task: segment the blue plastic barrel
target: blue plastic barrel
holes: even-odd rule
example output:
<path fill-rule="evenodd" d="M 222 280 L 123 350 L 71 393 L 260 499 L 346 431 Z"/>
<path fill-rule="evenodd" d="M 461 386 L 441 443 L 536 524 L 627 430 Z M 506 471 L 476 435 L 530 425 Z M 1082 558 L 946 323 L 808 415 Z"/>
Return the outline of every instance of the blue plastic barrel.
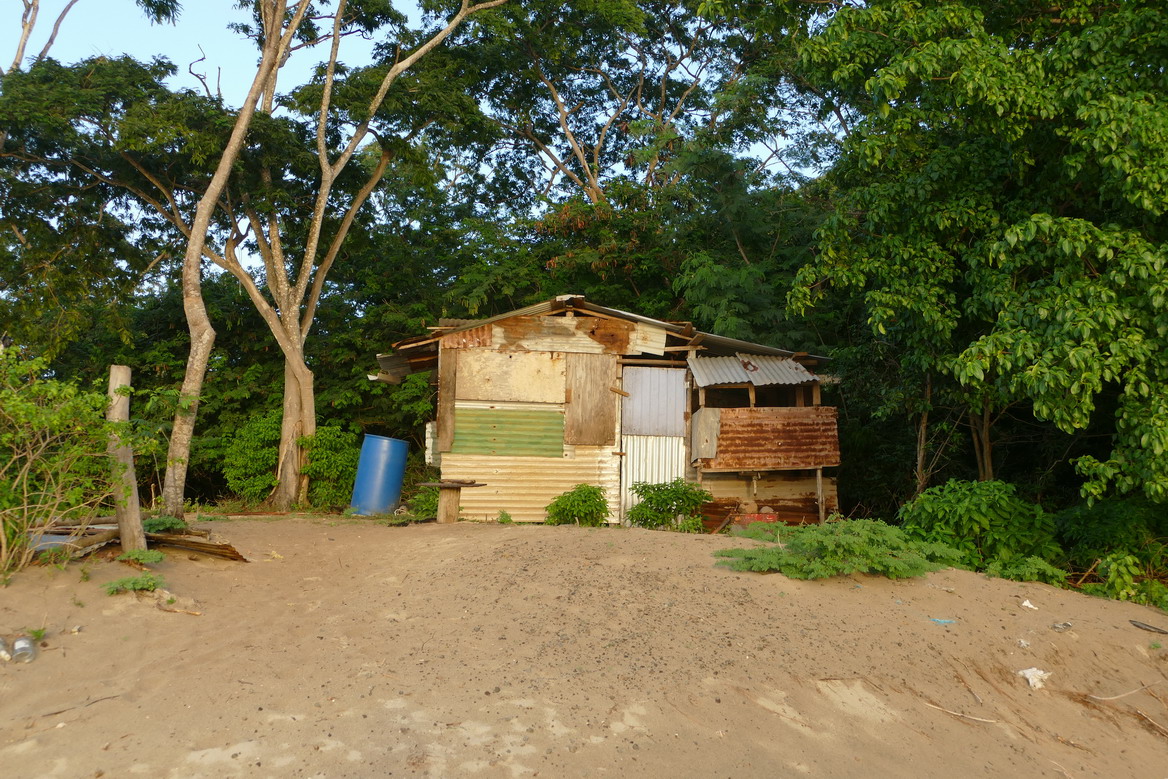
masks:
<path fill-rule="evenodd" d="M 399 505 L 405 470 L 408 448 L 406 441 L 381 436 L 366 434 L 361 450 L 351 504 L 357 515 L 369 515 L 386 514 L 391 512 Z"/>

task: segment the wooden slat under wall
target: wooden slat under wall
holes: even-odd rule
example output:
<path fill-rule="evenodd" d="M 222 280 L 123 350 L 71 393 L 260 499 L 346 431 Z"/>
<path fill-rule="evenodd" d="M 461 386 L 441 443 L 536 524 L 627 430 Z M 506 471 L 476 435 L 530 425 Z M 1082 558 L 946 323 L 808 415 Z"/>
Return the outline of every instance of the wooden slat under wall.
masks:
<path fill-rule="evenodd" d="M 449 452 L 452 448 L 454 436 L 454 408 L 457 366 L 457 350 L 445 348 L 439 350 L 437 420 L 437 438 L 436 443 L 438 452 Z"/>
<path fill-rule="evenodd" d="M 617 356 L 612 354 L 567 353 L 566 358 L 566 375 L 565 434 L 564 443 L 571 445 L 588 445 L 605 446 L 615 444 L 615 437 L 620 396 L 611 390 L 617 385 Z"/>

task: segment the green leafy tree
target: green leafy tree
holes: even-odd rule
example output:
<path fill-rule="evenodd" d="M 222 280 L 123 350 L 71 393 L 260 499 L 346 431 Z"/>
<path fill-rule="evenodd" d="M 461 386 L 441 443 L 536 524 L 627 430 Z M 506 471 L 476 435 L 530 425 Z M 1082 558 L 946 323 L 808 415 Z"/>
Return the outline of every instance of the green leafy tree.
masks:
<path fill-rule="evenodd" d="M 843 8 L 803 47 L 803 60 L 817 81 L 831 85 L 864 115 L 845 140 L 843 156 L 833 174 L 841 194 L 835 213 L 821 228 L 818 255 L 802 272 L 791 303 L 804 312 L 831 288 L 859 295 L 871 330 L 900 352 L 909 375 L 949 379 L 948 394 L 963 399 L 982 479 L 993 477 L 992 425 L 1010 403 L 1027 402 L 1035 415 L 1067 433 L 1085 429 L 1102 407 L 1113 408 L 1111 451 L 1077 459 L 1086 496 L 1140 491 L 1157 500 L 1168 499 L 1168 290 L 1165 208 L 1168 202 L 1168 74 L 1161 66 L 1168 51 L 1163 4 L 1137 1 L 1105 7 L 1079 2 L 1052 8 L 1006 3 L 946 2 L 928 5 L 890 0 Z"/>

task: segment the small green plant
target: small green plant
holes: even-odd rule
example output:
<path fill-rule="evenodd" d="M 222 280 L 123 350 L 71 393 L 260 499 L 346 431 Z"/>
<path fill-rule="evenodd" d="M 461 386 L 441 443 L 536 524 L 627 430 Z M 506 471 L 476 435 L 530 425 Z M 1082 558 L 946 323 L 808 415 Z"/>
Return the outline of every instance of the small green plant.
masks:
<path fill-rule="evenodd" d="M 168 515 L 161 515 L 145 519 L 142 522 L 144 531 L 150 533 L 182 533 L 189 529 L 187 524 L 184 520 Z"/>
<path fill-rule="evenodd" d="M 70 551 L 64 547 L 55 547 L 55 548 L 44 550 L 37 554 L 36 560 L 39 564 L 55 566 L 61 570 L 64 570 L 70 558 Z"/>
<path fill-rule="evenodd" d="M 89 581 L 91 577 L 91 568 L 88 562 L 81 566 L 80 571 L 80 581 L 85 582 Z"/>
<path fill-rule="evenodd" d="M 894 579 L 919 576 L 942 567 L 954 565 L 961 555 L 958 551 L 942 545 L 911 538 L 901 530 L 878 520 L 857 519 L 828 522 L 824 524 L 797 527 L 784 534 L 784 544 L 752 549 L 729 549 L 716 552 L 716 556 L 727 558 L 723 564 L 736 570 L 766 572 L 779 572 L 791 578 L 816 579 L 859 573 L 883 575 Z"/>
<path fill-rule="evenodd" d="M 135 550 L 125 551 L 116 558 L 117 560 L 135 563 L 142 565 L 148 565 L 160 563 L 165 559 L 165 555 L 159 550 L 144 549 L 140 550 Z"/>
<path fill-rule="evenodd" d="M 410 513 L 415 517 L 423 519 L 431 519 L 437 517 L 439 500 L 439 487 L 420 487 L 408 503 Z"/>
<path fill-rule="evenodd" d="M 699 486 L 678 478 L 670 482 L 653 484 L 640 482 L 634 483 L 631 490 L 641 500 L 627 512 L 627 517 L 631 525 L 653 529 L 675 529 L 684 532 L 702 532 L 700 507 L 713 499 L 711 494 Z"/>
<path fill-rule="evenodd" d="M 47 633 L 46 628 L 42 627 L 37 629 L 26 628 L 25 633 L 36 642 L 38 643 L 44 639 Z"/>
<path fill-rule="evenodd" d="M 504 510 L 500 510 L 496 521 L 500 524 L 514 524 L 514 520 L 512 516 L 508 512 Z"/>
<path fill-rule="evenodd" d="M 1162 648 L 1162 644 L 1158 641 L 1154 641 L 1150 643 L 1149 648 L 1152 650 L 1158 650 Z"/>
<path fill-rule="evenodd" d="M 108 595 L 114 595 L 125 592 L 138 592 L 143 591 L 152 592 L 164 586 L 164 581 L 153 572 L 146 572 L 138 576 L 119 579 L 102 584 Z"/>
<path fill-rule="evenodd" d="M 1040 507 L 1018 498 L 1013 485 L 998 481 L 975 482 L 951 480 L 946 484 L 926 490 L 901 507 L 899 514 L 904 531 L 917 539 L 949 546 L 961 552 L 961 566 L 981 571 L 988 564 L 997 560 L 1005 564 L 1032 556 L 1048 561 L 1058 558 L 1062 553 L 1054 537 L 1054 518 Z"/>
<path fill-rule="evenodd" d="M 602 526 L 610 513 L 603 488 L 594 485 L 578 484 L 572 489 L 560 495 L 545 507 L 546 515 L 545 524 L 552 525 L 575 524 L 582 526 Z"/>
<path fill-rule="evenodd" d="M 72 601 L 74 606 L 81 608 L 85 607 L 85 603 L 82 601 L 75 595 Z"/>

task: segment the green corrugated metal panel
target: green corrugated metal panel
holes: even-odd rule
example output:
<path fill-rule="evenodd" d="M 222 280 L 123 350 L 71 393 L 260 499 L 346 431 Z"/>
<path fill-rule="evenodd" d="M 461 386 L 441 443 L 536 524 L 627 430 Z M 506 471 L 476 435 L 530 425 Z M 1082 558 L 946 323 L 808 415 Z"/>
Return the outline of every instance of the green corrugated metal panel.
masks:
<path fill-rule="evenodd" d="M 468 454 L 491 454 L 511 456 L 562 457 L 564 444 L 564 412 L 560 409 L 497 409 L 456 408 L 452 452 Z"/>

